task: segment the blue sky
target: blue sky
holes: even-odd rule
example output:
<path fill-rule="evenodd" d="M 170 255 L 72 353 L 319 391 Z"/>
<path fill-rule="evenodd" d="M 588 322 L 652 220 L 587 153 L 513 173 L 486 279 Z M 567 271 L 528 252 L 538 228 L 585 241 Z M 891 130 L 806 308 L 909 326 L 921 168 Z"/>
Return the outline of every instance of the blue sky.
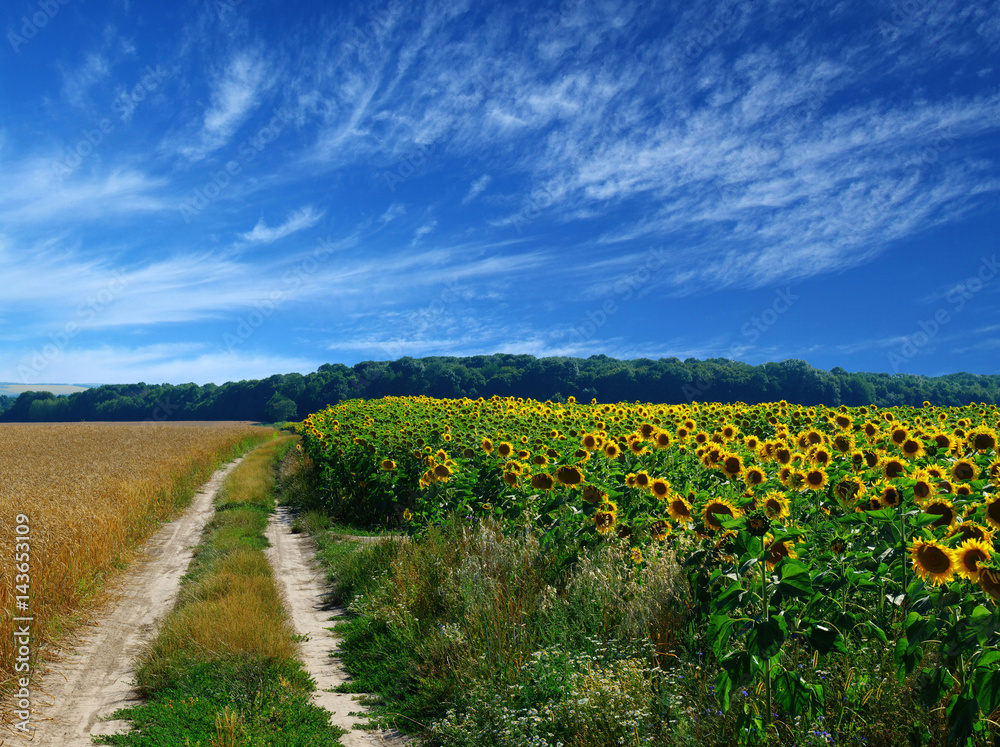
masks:
<path fill-rule="evenodd" d="M 1000 373 L 1000 147 L 1000 3 L 938 0 L 887 2 L 635 2 L 604 0 L 545 2 L 354 2 L 14 0 L 3 4 L 0 75 L 0 382 L 220 382 L 314 369 L 322 363 L 503 352 L 577 356 L 733 358 L 751 363 L 800 357 L 818 368 L 915 373 Z"/>

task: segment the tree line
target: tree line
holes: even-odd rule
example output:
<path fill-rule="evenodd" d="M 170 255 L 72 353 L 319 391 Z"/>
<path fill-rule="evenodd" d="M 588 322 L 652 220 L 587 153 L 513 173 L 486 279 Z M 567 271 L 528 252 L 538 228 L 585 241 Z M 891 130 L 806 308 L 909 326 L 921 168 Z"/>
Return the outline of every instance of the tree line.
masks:
<path fill-rule="evenodd" d="M 804 405 L 838 405 L 920 406 L 925 400 L 940 407 L 973 403 L 1000 404 L 1000 375 L 951 374 L 937 377 L 902 374 L 850 372 L 838 367 L 828 371 L 816 369 L 800 359 L 771 362 L 756 366 L 728 359 L 686 360 L 675 358 L 620 360 L 601 355 L 582 358 L 496 354 L 465 357 L 404 357 L 394 361 L 367 361 L 351 366 L 327 363 L 311 374 L 277 374 L 264 379 L 212 384 L 125 384 L 105 385 L 59 397 L 49 392 L 25 392 L 14 398 L 0 395 L 0 422 L 104 421 L 247 420 L 271 423 L 299 419 L 324 407 L 350 398 L 377 398 L 390 395 L 424 395 L 442 398 L 509 396 L 564 402 L 570 395 L 583 402 L 638 401 L 660 403 L 687 403 L 695 401 L 743 402 L 749 404 L 781 400 Z"/>

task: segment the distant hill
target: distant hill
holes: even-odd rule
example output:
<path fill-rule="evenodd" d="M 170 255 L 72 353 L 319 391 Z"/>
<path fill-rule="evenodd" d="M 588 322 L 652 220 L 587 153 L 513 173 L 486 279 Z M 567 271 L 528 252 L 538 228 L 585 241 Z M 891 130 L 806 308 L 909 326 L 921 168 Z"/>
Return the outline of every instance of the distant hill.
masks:
<path fill-rule="evenodd" d="M 920 406 L 925 400 L 934 405 L 1000 404 L 1000 375 L 951 374 L 937 377 L 815 369 L 803 360 L 788 360 L 755 366 L 727 359 L 652 359 L 618 360 L 602 355 L 581 358 L 496 354 L 464 357 L 403 358 L 393 361 L 367 361 L 351 366 L 327 363 L 311 374 L 276 374 L 265 379 L 204 385 L 136 384 L 96 386 L 61 397 L 49 391 L 21 393 L 16 399 L 0 395 L 0 421 L 87 421 L 246 420 L 276 422 L 299 419 L 328 405 L 352 398 L 377 398 L 389 395 L 424 395 L 442 398 L 509 396 L 564 402 L 570 395 L 582 402 L 640 401 L 657 403 L 742 402 L 750 404 L 783 400 L 803 405 L 852 406 Z"/>
<path fill-rule="evenodd" d="M 15 397 L 26 391 L 46 391 L 58 395 L 66 395 L 92 388 L 100 385 L 94 384 L 85 385 L 69 384 L 22 384 L 7 382 L 0 382 L 0 395 L 4 395 Z"/>

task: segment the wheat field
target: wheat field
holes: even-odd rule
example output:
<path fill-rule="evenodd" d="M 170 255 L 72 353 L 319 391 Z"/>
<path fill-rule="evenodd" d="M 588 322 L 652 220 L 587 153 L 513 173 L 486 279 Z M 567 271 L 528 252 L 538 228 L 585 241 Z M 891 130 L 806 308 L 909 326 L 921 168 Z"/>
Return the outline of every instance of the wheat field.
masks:
<path fill-rule="evenodd" d="M 82 609 L 98 595 L 105 579 L 122 569 L 133 552 L 156 528 L 159 522 L 187 503 L 196 490 L 220 464 L 274 435 L 274 430 L 243 423 L 121 423 L 0 424 L 0 692 L 7 691 L 26 670 L 23 664 L 16 673 L 19 647 L 13 635 L 15 618 L 30 616 L 30 671 L 34 670 L 39 647 L 73 626 Z"/>

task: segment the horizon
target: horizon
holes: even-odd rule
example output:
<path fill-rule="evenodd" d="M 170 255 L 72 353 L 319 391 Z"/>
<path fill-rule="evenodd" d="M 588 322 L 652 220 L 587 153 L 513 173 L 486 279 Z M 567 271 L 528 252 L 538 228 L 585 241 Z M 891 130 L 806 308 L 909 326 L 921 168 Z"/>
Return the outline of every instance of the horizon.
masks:
<path fill-rule="evenodd" d="M 330 7 L 251 0 L 144 7 L 126 3 L 19 0 L 6 8 L 0 54 L 0 278 L 0 378 L 25 387 L 48 381 L 215 383 L 314 371 L 322 364 L 500 353 L 579 357 L 732 359 L 751 365 L 798 358 L 818 369 L 929 376 L 1000 373 L 1000 287 L 996 243 L 1000 219 L 1000 0 L 960 3 L 844 2 L 831 7 L 788 0 L 687 4 L 675 0 L 488 4 L 482 1 L 345 3 Z"/>

